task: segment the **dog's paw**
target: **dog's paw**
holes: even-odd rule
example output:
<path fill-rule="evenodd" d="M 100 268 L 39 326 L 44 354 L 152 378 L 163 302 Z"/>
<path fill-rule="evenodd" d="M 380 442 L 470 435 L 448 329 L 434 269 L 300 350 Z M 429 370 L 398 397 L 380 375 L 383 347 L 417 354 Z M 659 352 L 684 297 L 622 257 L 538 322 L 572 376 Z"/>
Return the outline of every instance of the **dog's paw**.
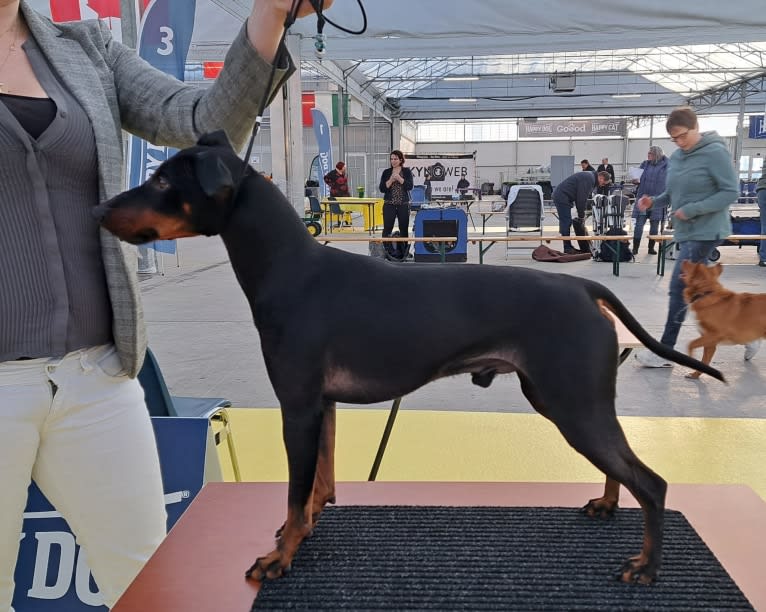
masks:
<path fill-rule="evenodd" d="M 685 374 L 685 378 L 696 380 L 700 378 L 701 374 L 702 373 L 698 371 L 695 371 Z"/>
<path fill-rule="evenodd" d="M 589 500 L 587 504 L 580 509 L 581 513 L 593 518 L 607 519 L 613 517 L 618 507 L 618 502 L 615 500 L 602 497 Z"/>
<path fill-rule="evenodd" d="M 656 567 L 645 560 L 643 554 L 630 558 L 625 561 L 616 576 L 617 580 L 628 583 L 633 583 L 645 585 L 653 584 L 657 577 Z"/>
<path fill-rule="evenodd" d="M 265 579 L 276 579 L 288 573 L 291 568 L 291 560 L 285 559 L 283 554 L 279 550 L 275 550 L 263 557 L 259 557 L 251 567 L 245 572 L 245 578 L 257 581 L 262 581 Z"/>

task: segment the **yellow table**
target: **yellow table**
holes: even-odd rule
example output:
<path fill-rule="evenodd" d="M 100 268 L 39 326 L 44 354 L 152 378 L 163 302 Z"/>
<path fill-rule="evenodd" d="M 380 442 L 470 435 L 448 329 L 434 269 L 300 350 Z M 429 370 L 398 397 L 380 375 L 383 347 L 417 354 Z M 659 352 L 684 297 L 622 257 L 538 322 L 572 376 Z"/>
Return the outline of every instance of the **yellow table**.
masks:
<path fill-rule="evenodd" d="M 361 211 L 364 219 L 364 231 L 371 233 L 375 232 L 378 228 L 383 226 L 383 216 L 382 212 L 383 204 L 383 198 L 378 198 L 338 197 L 336 200 L 342 210 L 346 210 L 355 209 Z M 325 213 L 325 232 L 333 233 L 332 223 L 328 223 L 330 199 L 323 199 L 322 203 Z"/>

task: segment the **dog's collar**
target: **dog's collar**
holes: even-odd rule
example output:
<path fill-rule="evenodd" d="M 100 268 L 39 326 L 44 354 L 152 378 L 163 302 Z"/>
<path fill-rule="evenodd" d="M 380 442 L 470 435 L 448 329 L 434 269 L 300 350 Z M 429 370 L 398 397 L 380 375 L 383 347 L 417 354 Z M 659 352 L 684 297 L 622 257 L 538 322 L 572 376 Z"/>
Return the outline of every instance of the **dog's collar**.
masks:
<path fill-rule="evenodd" d="M 702 298 L 712 294 L 714 292 L 712 291 L 705 291 L 707 292 L 695 294 L 691 299 L 689 303 L 692 303 Z"/>

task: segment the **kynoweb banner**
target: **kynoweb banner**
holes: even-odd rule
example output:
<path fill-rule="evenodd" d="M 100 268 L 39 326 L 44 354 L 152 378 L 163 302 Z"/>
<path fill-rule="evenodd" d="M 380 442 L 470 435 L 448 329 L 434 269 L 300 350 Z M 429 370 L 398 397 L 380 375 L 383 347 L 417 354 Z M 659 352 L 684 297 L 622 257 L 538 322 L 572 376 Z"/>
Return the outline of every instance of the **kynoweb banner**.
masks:
<path fill-rule="evenodd" d="M 195 16 L 196 0 L 152 0 L 145 9 L 141 20 L 138 44 L 138 55 L 153 66 L 183 81 L 185 64 L 192 38 Z M 146 181 L 160 164 L 175 153 L 175 149 L 153 145 L 135 136 L 131 136 L 129 154 L 129 189 Z M 175 241 L 156 241 L 153 246 L 158 252 L 175 253 L 176 247 Z"/>
<path fill-rule="evenodd" d="M 458 194 L 457 189 L 458 182 L 462 177 L 467 179 L 472 189 L 479 186 L 475 184 L 476 166 L 474 154 L 456 154 L 407 154 L 405 164 L 412 171 L 414 185 L 425 184 L 426 171 L 430 176 L 430 199 L 450 199 Z"/>

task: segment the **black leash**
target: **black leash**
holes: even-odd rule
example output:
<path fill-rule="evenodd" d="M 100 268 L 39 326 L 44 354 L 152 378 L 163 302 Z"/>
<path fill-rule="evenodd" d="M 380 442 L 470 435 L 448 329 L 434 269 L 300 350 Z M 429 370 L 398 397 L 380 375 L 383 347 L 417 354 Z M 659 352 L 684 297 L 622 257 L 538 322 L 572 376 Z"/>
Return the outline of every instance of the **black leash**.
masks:
<path fill-rule="evenodd" d="M 293 0 L 292 6 L 285 20 L 283 30 L 272 65 L 264 96 L 261 101 L 243 162 L 241 172 L 235 183 L 235 192 L 239 190 L 240 185 L 248 169 L 250 156 L 253 148 L 255 139 L 263 120 L 263 115 L 266 109 L 271 91 L 275 81 L 277 66 L 281 65 L 286 53 L 285 39 L 289 29 L 295 22 L 297 18 L 297 13 L 302 0 Z M 361 0 L 357 0 L 363 17 L 363 24 L 360 30 L 356 31 L 351 30 L 337 24 L 325 17 L 323 13 L 324 7 L 324 0 L 309 0 L 317 15 L 317 33 L 315 37 L 315 47 L 317 55 L 321 58 L 325 48 L 325 40 L 323 32 L 325 22 L 344 32 L 353 35 L 361 35 L 367 30 L 367 17 Z"/>

